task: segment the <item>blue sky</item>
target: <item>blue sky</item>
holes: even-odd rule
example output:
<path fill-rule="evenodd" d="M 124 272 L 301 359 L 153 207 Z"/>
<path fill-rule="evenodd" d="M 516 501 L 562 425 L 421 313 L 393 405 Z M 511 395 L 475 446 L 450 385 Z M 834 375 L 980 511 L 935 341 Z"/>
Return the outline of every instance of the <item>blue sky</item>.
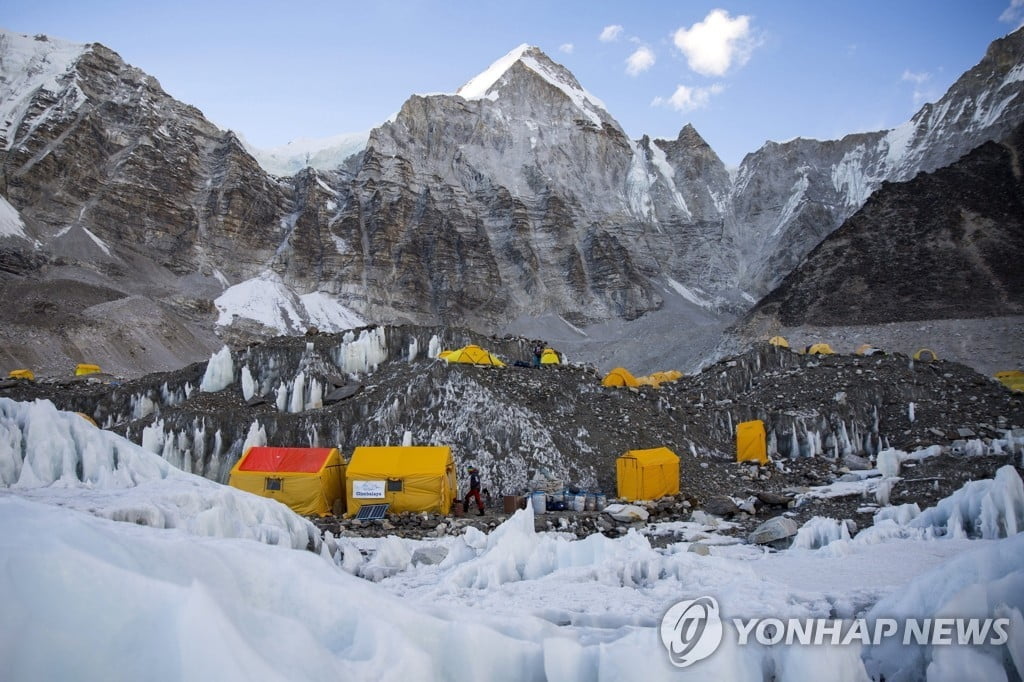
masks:
<path fill-rule="evenodd" d="M 42 33 L 79 42 L 101 42 L 160 81 L 167 92 L 200 109 L 217 124 L 238 131 L 258 147 L 273 147 L 301 137 L 321 137 L 370 129 L 397 111 L 411 93 L 451 92 L 522 42 L 537 45 L 573 72 L 585 88 L 602 100 L 630 136 L 674 137 L 690 122 L 729 166 L 770 140 L 782 141 L 798 136 L 832 140 L 847 133 L 890 128 L 908 119 L 924 102 L 937 100 L 955 79 L 981 59 L 989 43 L 1023 24 L 1024 0 L 907 0 L 702 2 L 694 0 L 618 2 L 563 0 L 474 1 L 414 0 L 271 2 L 228 2 L 185 0 L 170 2 L 0 0 L 0 27 L 24 33 Z"/>

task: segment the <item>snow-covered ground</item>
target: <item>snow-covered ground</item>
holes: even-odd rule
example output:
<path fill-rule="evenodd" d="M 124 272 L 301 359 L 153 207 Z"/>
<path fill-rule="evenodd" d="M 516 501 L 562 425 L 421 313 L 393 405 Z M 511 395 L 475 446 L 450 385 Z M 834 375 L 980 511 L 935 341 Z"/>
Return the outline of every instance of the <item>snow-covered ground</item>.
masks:
<path fill-rule="evenodd" d="M 828 532 L 828 520 L 814 520 L 818 549 L 767 550 L 753 545 L 719 542 L 713 527 L 686 524 L 669 529 L 710 548 L 708 556 L 689 551 L 690 541 L 657 548 L 635 531 L 614 540 L 597 534 L 579 542 L 555 533 L 535 533 L 531 508 L 520 512 L 488 535 L 469 527 L 464 535 L 431 540 L 325 538 L 319 553 L 303 551 L 311 525 L 282 506 L 177 470 L 155 455 L 44 402 L 26 404 L 0 400 L 0 679 L 169 679 L 438 679 L 614 680 L 707 679 L 723 680 L 1020 679 L 1024 666 L 1024 488 L 1013 467 L 1004 467 L 993 481 L 972 483 L 930 511 L 896 510 L 853 537 Z M 739 618 L 885 619 L 993 616 L 1008 624 L 1006 643 L 973 645 L 903 645 L 898 638 L 830 645 L 740 643 Z M 718 651 L 686 668 L 673 667 L 659 630 L 663 615 L 675 602 L 707 596 L 717 599 L 725 628 Z"/>

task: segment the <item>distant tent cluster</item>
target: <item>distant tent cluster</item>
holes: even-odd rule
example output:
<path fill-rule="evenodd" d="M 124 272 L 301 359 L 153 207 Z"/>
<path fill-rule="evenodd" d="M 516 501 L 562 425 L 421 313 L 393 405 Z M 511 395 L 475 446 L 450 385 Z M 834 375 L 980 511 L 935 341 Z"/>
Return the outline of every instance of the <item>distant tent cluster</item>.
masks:
<path fill-rule="evenodd" d="M 638 377 L 633 376 L 629 371 L 621 367 L 617 367 L 610 371 L 602 380 L 602 386 L 609 387 L 628 387 L 649 386 L 657 388 L 662 384 L 676 381 L 684 376 L 681 372 L 674 370 L 655 372 L 649 375 Z"/>
<path fill-rule="evenodd" d="M 500 367 L 505 367 L 505 363 L 500 360 L 496 355 L 476 345 L 471 344 L 459 349 L 442 351 L 437 357 L 445 360 L 449 363 L 455 363 L 481 365 Z"/>
<path fill-rule="evenodd" d="M 820 342 L 807 345 L 802 351 L 798 350 L 796 352 L 809 355 L 832 355 L 836 353 L 829 344 Z M 853 353 L 863 356 L 886 355 L 883 350 L 869 343 L 861 343 Z M 913 354 L 913 359 L 926 362 L 938 361 L 938 355 L 929 348 L 921 348 Z M 783 336 L 774 336 L 768 339 L 768 343 L 779 348 L 792 349 L 788 341 Z"/>

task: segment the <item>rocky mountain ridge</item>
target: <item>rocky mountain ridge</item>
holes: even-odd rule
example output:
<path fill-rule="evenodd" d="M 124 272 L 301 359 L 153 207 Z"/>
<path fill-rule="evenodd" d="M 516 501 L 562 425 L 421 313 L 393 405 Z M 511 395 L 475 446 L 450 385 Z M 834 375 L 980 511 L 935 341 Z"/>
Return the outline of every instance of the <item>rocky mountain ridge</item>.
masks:
<path fill-rule="evenodd" d="M 940 99 L 895 131 L 853 135 L 838 141 L 771 143 L 745 158 L 733 181 L 717 156 L 689 125 L 674 140 L 630 140 L 608 112 L 568 72 L 537 49 L 521 45 L 456 95 L 411 96 L 394 120 L 372 131 L 365 150 L 334 171 L 305 170 L 287 179 L 266 174 L 232 133 L 216 130 L 199 112 L 168 97 L 153 80 L 99 45 L 83 46 L 53 78 L 26 91 L 23 79 L 4 76 L 0 101 L 17 101 L 5 122 L 0 192 L 20 216 L 25 234 L 0 237 L 5 287 L 83 281 L 105 291 L 107 309 L 146 300 L 168 326 L 189 327 L 202 353 L 215 347 L 212 303 L 229 285 L 243 286 L 269 274 L 295 293 L 319 293 L 368 320 L 461 324 L 491 331 L 520 318 L 550 314 L 577 328 L 607 320 L 637 320 L 671 305 L 731 317 L 765 293 L 883 182 L 942 165 L 1024 120 L 1023 31 L 994 42 L 984 59 Z M 274 333 L 243 311 L 221 309 L 219 333 L 238 339 Z M 46 39 L 3 33 L 0 48 L 41 52 L 26 72 L 47 61 Z M 73 324 L 60 340 L 71 358 L 85 354 L 82 328 Z M 154 366 L 143 349 L 155 341 L 129 331 L 124 342 Z M 293 331 L 304 329 L 315 315 L 282 316 Z M 18 350 L 11 358 L 38 361 L 40 354 Z M 43 303 L 74 318 L 60 300 Z M 131 324 L 128 318 L 111 321 L 116 329 Z"/>

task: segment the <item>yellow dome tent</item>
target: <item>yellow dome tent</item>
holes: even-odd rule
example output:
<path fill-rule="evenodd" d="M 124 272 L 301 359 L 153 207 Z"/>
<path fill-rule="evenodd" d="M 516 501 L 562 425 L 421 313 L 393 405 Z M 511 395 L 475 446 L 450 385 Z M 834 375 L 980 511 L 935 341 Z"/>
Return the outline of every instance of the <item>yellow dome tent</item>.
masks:
<path fill-rule="evenodd" d="M 938 357 L 936 353 L 930 349 L 924 348 L 917 350 L 912 359 L 927 362 L 937 361 Z"/>
<path fill-rule="evenodd" d="M 561 364 L 559 354 L 553 348 L 545 348 L 541 356 L 540 364 Z"/>
<path fill-rule="evenodd" d="M 78 376 L 101 373 L 102 371 L 100 367 L 95 364 L 81 363 L 76 366 L 75 375 Z"/>
<path fill-rule="evenodd" d="M 667 371 L 663 371 L 655 372 L 649 375 L 649 379 L 659 385 L 663 383 L 670 383 L 679 380 L 684 375 L 677 370 L 669 370 Z"/>
<path fill-rule="evenodd" d="M 294 448 L 257 446 L 249 448 L 231 470 L 228 481 L 230 486 L 258 495 L 274 499 L 289 507 L 298 514 L 307 515 L 316 514 L 322 516 L 331 514 L 336 501 L 344 498 L 345 467 L 337 448 Z"/>
<path fill-rule="evenodd" d="M 602 381 L 602 386 L 611 387 L 635 387 L 640 385 L 636 378 L 627 370 L 621 367 L 617 367 L 609 372 Z"/>
<path fill-rule="evenodd" d="M 444 359 L 450 363 L 458 363 L 504 367 L 505 365 L 498 357 L 486 350 L 476 345 L 468 345 L 460 349 L 442 352 L 439 357 Z"/>
<path fill-rule="evenodd" d="M 1024 392 L 1024 371 L 1016 370 L 999 371 L 993 376 L 1010 390 Z"/>
<path fill-rule="evenodd" d="M 345 472 L 345 489 L 348 514 L 356 514 L 363 504 L 389 503 L 389 513 L 412 512 L 436 512 L 448 515 L 453 500 L 457 495 L 457 481 L 451 448 L 447 446 L 360 446 L 355 449 Z"/>
<path fill-rule="evenodd" d="M 788 341 L 784 337 L 778 336 L 772 336 L 768 342 L 772 345 L 783 348 L 790 348 Z"/>
<path fill-rule="evenodd" d="M 736 431 L 736 445 L 737 449 L 736 462 L 742 462 L 751 461 L 763 465 L 768 463 L 766 430 L 762 420 L 752 420 L 737 424 Z"/>
<path fill-rule="evenodd" d="M 829 355 L 834 354 L 834 352 L 830 345 L 825 343 L 816 343 L 807 347 L 806 354 L 813 355 Z"/>
<path fill-rule="evenodd" d="M 629 500 L 651 500 L 670 495 L 679 494 L 679 457 L 667 447 L 628 451 L 616 460 L 617 480 L 617 497 Z"/>
<path fill-rule="evenodd" d="M 17 369 L 9 372 L 8 377 L 10 379 L 19 379 L 33 381 L 35 380 L 34 373 L 29 369 Z"/>

